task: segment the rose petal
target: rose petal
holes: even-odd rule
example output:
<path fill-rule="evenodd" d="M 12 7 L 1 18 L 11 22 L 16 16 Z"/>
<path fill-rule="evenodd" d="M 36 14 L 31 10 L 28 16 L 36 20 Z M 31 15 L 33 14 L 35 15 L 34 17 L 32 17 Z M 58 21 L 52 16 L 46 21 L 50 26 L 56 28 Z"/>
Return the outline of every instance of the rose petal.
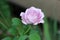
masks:
<path fill-rule="evenodd" d="M 26 25 L 28 24 L 22 20 L 22 23 Z"/>
<path fill-rule="evenodd" d="M 21 11 L 20 16 L 23 16 L 24 14 L 24 12 L 22 12 Z"/>
<path fill-rule="evenodd" d="M 42 21 L 41 19 L 39 23 L 44 23 L 44 22 L 43 18 Z"/>

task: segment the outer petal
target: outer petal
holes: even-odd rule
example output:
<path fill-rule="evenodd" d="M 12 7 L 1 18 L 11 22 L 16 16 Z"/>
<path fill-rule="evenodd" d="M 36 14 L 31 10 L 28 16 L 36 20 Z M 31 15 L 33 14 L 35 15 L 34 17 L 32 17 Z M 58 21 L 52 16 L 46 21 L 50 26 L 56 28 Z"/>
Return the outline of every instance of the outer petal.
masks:
<path fill-rule="evenodd" d="M 31 23 L 27 18 L 28 15 L 26 13 L 22 12 L 21 13 L 20 15 L 23 21 L 23 23 L 31 24 Z"/>
<path fill-rule="evenodd" d="M 26 22 L 22 20 L 22 23 L 26 25 L 28 24 Z"/>
<path fill-rule="evenodd" d="M 24 14 L 24 12 L 21 12 L 20 16 L 23 16 Z"/>
<path fill-rule="evenodd" d="M 44 23 L 44 22 L 43 18 L 42 21 L 41 19 L 39 23 Z"/>
<path fill-rule="evenodd" d="M 23 12 L 21 12 L 20 17 L 21 15 L 22 23 L 27 24 L 25 17 L 25 13 Z"/>
<path fill-rule="evenodd" d="M 37 25 L 39 23 L 35 23 L 32 25 Z"/>
<path fill-rule="evenodd" d="M 32 10 L 37 10 L 37 8 L 36 8 L 32 6 L 33 7 L 28 8 Z"/>
<path fill-rule="evenodd" d="M 32 6 L 33 7 L 31 7 L 27 9 L 26 9 L 25 13 L 30 13 L 34 11 L 34 10 L 37 11 L 37 8 L 36 8 Z"/>
<path fill-rule="evenodd" d="M 40 14 L 41 18 L 39 19 L 43 19 L 44 17 L 44 13 L 40 10 L 42 9 L 38 9 L 38 11 Z"/>
<path fill-rule="evenodd" d="M 42 11 L 41 13 L 41 19 L 45 18 L 44 17 L 44 13 Z"/>

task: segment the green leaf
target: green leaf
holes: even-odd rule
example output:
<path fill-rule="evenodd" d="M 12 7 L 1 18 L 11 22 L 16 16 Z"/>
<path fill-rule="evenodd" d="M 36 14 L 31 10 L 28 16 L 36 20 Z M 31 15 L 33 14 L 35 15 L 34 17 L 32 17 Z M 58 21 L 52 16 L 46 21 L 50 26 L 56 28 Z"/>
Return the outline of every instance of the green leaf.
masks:
<path fill-rule="evenodd" d="M 29 36 L 29 40 L 41 40 L 40 36 L 37 31 L 33 30 L 32 29 Z"/>
<path fill-rule="evenodd" d="M 22 35 L 24 36 L 20 36 L 18 40 L 26 40 L 28 36 L 26 35 Z"/>
<path fill-rule="evenodd" d="M 1 40 L 13 40 L 9 37 L 6 37 Z"/>
<path fill-rule="evenodd" d="M 15 36 L 17 34 L 17 30 L 12 28 L 11 27 L 8 31 L 8 33 Z"/>
<path fill-rule="evenodd" d="M 12 18 L 12 24 L 13 28 L 17 29 L 18 33 L 21 35 L 23 35 L 25 30 L 24 29 L 23 25 L 20 19 L 16 18 Z"/>
<path fill-rule="evenodd" d="M 14 40 L 18 40 L 18 37 L 16 36 L 12 39 Z"/>
<path fill-rule="evenodd" d="M 20 19 L 18 18 L 12 18 L 12 26 L 17 27 L 21 27 L 22 25 L 22 23 Z"/>

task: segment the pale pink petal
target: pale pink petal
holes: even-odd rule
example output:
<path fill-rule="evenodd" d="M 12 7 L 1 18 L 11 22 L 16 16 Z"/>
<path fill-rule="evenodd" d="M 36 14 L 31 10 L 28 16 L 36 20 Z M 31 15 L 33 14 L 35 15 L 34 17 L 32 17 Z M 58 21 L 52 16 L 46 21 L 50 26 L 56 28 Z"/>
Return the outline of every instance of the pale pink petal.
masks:
<path fill-rule="evenodd" d="M 29 14 L 30 13 L 34 11 L 37 11 L 37 8 L 36 8 L 32 6 L 33 7 L 31 7 L 27 9 L 26 9 L 25 13 Z"/>
<path fill-rule="evenodd" d="M 44 18 L 44 14 L 41 9 L 38 9 L 39 14 L 40 12 L 41 19 Z"/>
<path fill-rule="evenodd" d="M 41 13 L 41 19 L 45 18 L 44 17 L 44 13 L 42 11 Z"/>
<path fill-rule="evenodd" d="M 32 25 L 37 25 L 39 23 L 35 23 Z"/>
<path fill-rule="evenodd" d="M 20 16 L 23 16 L 24 14 L 24 12 L 22 12 L 21 11 Z"/>
<path fill-rule="evenodd" d="M 26 22 L 22 20 L 22 23 L 26 25 L 28 24 Z"/>
<path fill-rule="evenodd" d="M 44 23 L 44 22 L 43 18 L 42 21 L 41 19 L 39 23 Z"/>

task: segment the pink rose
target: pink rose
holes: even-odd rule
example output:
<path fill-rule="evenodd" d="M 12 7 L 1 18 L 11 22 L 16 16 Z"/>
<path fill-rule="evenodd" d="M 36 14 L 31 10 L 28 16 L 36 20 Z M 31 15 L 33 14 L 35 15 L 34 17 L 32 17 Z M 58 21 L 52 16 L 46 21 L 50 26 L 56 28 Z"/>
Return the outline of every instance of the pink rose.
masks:
<path fill-rule="evenodd" d="M 44 14 L 41 10 L 41 9 L 33 7 L 31 7 L 27 9 L 26 10 L 25 12 L 21 12 L 20 17 L 21 15 L 22 21 L 23 23 L 27 25 L 27 24 L 31 24 L 36 25 L 40 23 L 44 23 L 43 17 L 44 19 Z"/>

